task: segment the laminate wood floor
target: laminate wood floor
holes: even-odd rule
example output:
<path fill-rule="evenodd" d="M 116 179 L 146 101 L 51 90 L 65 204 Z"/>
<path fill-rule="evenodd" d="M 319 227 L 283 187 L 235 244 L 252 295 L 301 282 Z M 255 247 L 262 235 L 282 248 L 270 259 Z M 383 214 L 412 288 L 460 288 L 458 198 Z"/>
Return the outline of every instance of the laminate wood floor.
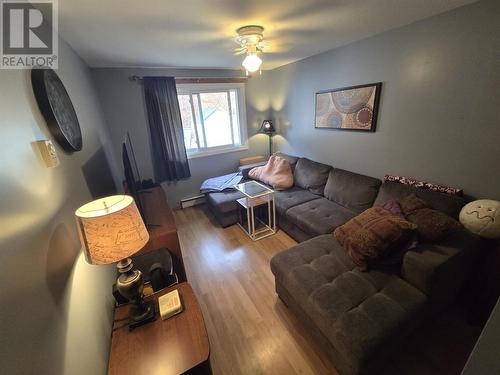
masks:
<path fill-rule="evenodd" d="M 269 264 L 273 255 L 297 243 L 282 231 L 270 237 L 254 242 L 245 235 L 237 225 L 222 229 L 204 205 L 175 211 L 175 215 L 188 279 L 196 293 L 203 312 L 210 340 L 212 369 L 215 375 L 258 374 L 338 374 L 334 367 L 322 353 L 321 349 L 310 338 L 302 325 L 279 299 L 274 291 L 274 280 Z M 453 312 L 439 319 L 408 340 L 408 344 L 388 366 L 386 374 L 459 374 L 479 334 L 479 328 L 466 326 L 461 319 L 460 314 Z"/>

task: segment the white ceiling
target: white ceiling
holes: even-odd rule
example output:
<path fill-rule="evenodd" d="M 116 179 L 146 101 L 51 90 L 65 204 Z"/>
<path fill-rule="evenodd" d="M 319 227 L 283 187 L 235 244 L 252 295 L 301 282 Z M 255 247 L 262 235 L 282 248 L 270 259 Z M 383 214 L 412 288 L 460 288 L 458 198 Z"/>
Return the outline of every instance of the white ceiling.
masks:
<path fill-rule="evenodd" d="M 242 57 L 233 55 L 235 31 L 238 27 L 248 24 L 259 24 L 265 27 L 264 35 L 269 44 L 269 52 L 264 55 L 264 69 L 271 69 L 358 40 L 476 1 L 470 0 L 238 0 L 59 0 L 59 34 L 93 67 L 153 66 L 157 67 L 240 68 Z"/>

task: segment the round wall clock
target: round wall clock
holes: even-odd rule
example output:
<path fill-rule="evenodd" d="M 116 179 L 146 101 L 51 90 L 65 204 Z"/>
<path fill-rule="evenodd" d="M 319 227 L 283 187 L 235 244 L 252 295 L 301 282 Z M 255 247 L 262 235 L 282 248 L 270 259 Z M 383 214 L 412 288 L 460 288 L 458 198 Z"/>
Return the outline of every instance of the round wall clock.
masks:
<path fill-rule="evenodd" d="M 80 151 L 82 148 L 82 136 L 78 119 L 70 98 L 62 82 L 53 69 L 33 69 L 31 75 L 32 87 L 40 110 L 47 123 L 49 130 L 59 144 L 65 151 L 70 152 Z"/>

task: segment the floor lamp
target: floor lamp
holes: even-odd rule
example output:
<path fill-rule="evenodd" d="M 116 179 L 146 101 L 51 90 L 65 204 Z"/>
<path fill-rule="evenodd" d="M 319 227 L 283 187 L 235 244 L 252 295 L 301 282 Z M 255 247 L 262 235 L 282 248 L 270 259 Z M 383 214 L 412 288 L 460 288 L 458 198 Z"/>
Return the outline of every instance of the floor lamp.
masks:
<path fill-rule="evenodd" d="M 276 131 L 271 120 L 264 120 L 262 123 L 259 133 L 261 133 L 265 134 L 269 136 L 269 156 L 273 155 L 272 154 L 272 137 L 273 135 Z"/>

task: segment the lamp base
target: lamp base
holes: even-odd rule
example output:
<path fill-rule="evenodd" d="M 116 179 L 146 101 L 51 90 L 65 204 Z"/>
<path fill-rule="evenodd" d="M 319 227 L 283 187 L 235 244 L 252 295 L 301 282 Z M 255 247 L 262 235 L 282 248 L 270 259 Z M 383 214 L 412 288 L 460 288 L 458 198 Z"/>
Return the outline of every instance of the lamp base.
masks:
<path fill-rule="evenodd" d="M 156 312 L 155 303 L 152 301 L 142 301 L 142 306 L 138 306 L 137 304 L 133 304 L 130 311 L 129 322 L 128 326 L 130 331 L 136 328 L 145 324 L 156 320 Z"/>
<path fill-rule="evenodd" d="M 132 302 L 131 308 L 129 314 L 129 330 L 131 330 L 156 319 L 156 310 L 154 301 L 145 301 L 143 293 L 144 285 L 142 274 L 139 270 L 133 270 L 132 260 L 128 258 L 120 261 L 117 265 L 120 275 L 117 280 L 117 289 L 121 295 Z"/>

